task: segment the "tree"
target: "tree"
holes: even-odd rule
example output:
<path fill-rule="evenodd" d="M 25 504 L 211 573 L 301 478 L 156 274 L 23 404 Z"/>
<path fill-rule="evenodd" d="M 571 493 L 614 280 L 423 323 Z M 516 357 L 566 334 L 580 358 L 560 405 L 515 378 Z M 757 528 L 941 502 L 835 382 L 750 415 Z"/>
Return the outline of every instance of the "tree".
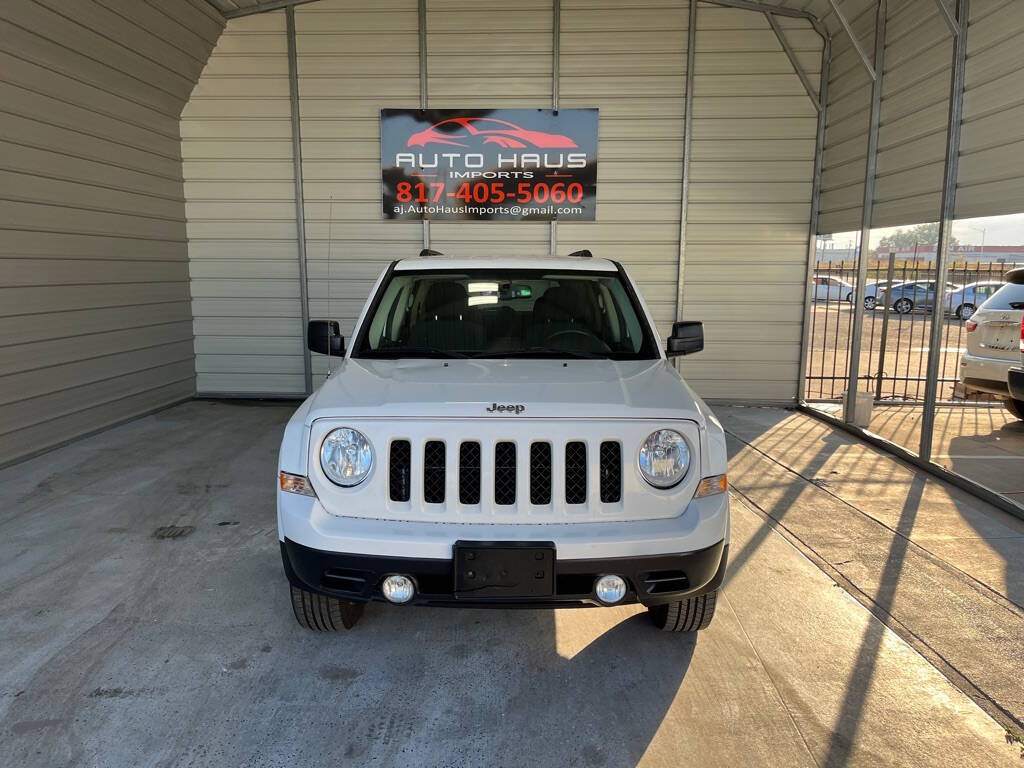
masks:
<path fill-rule="evenodd" d="M 885 251 L 892 249 L 923 247 L 930 246 L 935 248 L 938 238 L 938 223 L 918 224 L 906 230 L 899 228 L 893 233 L 881 238 L 877 251 Z M 958 240 L 952 236 L 951 245 L 957 244 Z"/>

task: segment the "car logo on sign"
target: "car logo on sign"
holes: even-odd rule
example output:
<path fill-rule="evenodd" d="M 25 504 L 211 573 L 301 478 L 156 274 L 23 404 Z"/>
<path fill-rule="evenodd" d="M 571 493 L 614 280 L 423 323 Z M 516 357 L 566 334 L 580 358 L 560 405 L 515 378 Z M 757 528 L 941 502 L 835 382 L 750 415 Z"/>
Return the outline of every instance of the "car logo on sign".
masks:
<path fill-rule="evenodd" d="M 490 413 L 512 413 L 518 415 L 525 411 L 526 406 L 521 404 L 504 404 L 492 403 L 492 405 L 485 410 Z"/>

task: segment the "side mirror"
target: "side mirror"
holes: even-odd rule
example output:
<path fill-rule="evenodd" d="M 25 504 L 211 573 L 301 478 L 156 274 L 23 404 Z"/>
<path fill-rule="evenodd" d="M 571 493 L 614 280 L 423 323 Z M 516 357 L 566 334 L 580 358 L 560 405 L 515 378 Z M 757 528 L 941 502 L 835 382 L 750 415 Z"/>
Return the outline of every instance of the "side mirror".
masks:
<path fill-rule="evenodd" d="M 312 320 L 308 322 L 307 333 L 307 345 L 309 350 L 326 355 L 337 356 L 343 355 L 345 351 L 344 340 L 340 332 L 340 324 L 336 321 Z"/>
<path fill-rule="evenodd" d="M 704 346 L 703 326 L 701 321 L 680 321 L 673 324 L 672 335 L 668 338 L 666 353 L 669 357 L 692 354 L 701 351 Z"/>

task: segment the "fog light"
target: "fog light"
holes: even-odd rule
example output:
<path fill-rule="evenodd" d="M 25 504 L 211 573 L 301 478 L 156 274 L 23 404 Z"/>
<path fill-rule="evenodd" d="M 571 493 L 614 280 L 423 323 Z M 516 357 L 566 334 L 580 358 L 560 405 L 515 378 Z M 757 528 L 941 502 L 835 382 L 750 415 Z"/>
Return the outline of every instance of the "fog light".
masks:
<path fill-rule="evenodd" d="M 403 604 L 409 602 L 413 597 L 415 593 L 415 587 L 411 578 L 401 575 L 390 575 L 385 578 L 382 584 L 382 591 L 385 598 L 389 601 L 396 604 Z"/>
<path fill-rule="evenodd" d="M 595 588 L 595 592 L 599 600 L 604 603 L 609 605 L 614 604 L 622 600 L 626 592 L 626 583 L 622 578 L 616 575 L 606 575 L 601 577 L 596 581 Z"/>

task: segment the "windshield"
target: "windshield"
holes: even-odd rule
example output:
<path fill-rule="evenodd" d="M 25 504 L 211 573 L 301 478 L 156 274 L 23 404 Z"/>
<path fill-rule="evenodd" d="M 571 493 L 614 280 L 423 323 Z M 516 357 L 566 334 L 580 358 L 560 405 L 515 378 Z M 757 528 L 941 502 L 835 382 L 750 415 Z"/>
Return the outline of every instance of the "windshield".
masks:
<path fill-rule="evenodd" d="M 411 358 L 444 357 L 491 358 L 524 357 L 547 358 L 650 359 L 659 358 L 654 339 L 631 291 L 618 272 L 600 271 L 549 272 L 544 270 L 484 269 L 476 270 L 395 271 L 381 288 L 366 318 L 352 356 L 364 358 Z"/>

